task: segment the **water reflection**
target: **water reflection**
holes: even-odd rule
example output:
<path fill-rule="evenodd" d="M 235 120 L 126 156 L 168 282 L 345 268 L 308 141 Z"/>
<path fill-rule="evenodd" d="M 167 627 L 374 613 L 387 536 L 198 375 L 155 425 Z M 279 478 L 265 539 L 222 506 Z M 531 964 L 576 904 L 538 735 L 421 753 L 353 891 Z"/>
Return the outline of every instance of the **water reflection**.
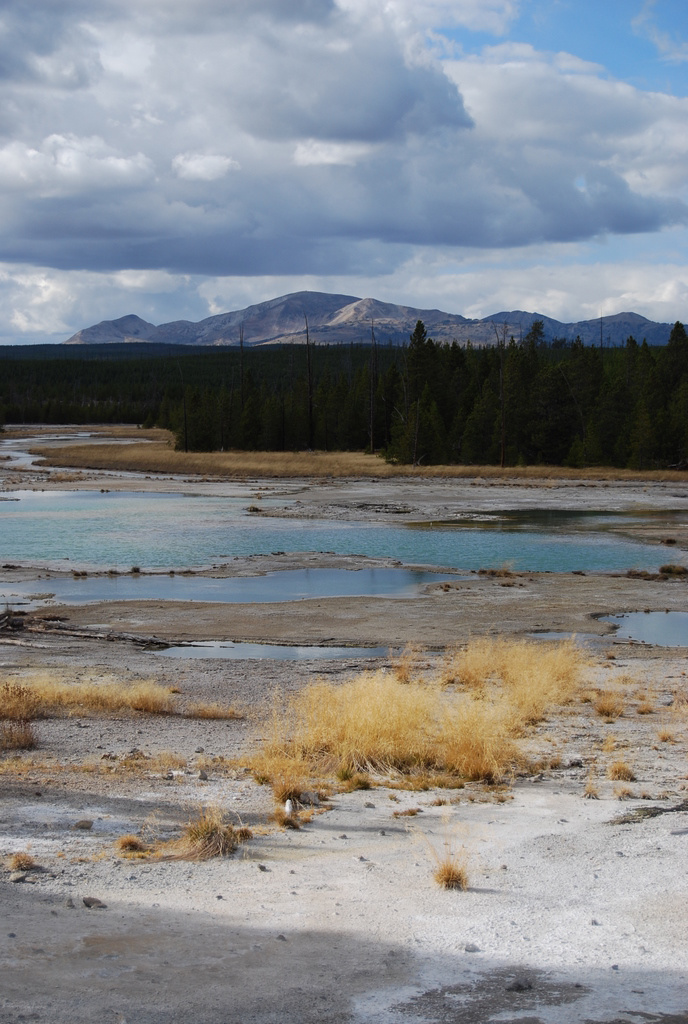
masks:
<path fill-rule="evenodd" d="M 0 502 L 0 562 L 86 569 L 115 567 L 123 571 L 135 566 L 152 570 L 210 566 L 232 558 L 281 552 L 314 552 L 392 558 L 405 563 L 472 569 L 506 566 L 519 570 L 567 572 L 572 570 L 657 569 L 661 557 L 658 548 L 601 532 L 613 516 L 585 517 L 586 529 L 578 529 L 573 513 L 537 513 L 506 513 L 447 524 L 406 525 L 277 518 L 248 514 L 246 492 L 239 490 L 230 497 L 142 492 L 20 491 L 5 494 Z"/>
<path fill-rule="evenodd" d="M 360 647 L 295 646 L 260 643 L 217 641 L 209 641 L 182 645 L 155 652 L 158 656 L 187 659 L 204 659 L 213 658 L 233 660 L 272 659 L 283 661 L 345 659 L 385 657 L 389 655 L 389 648 L 385 647 L 364 648 Z"/>
<path fill-rule="evenodd" d="M 645 644 L 668 647 L 688 647 L 688 612 L 666 611 L 668 612 L 653 611 L 649 612 L 636 612 L 602 617 L 601 621 L 610 623 L 618 627 L 615 633 L 615 637 Z"/>
<path fill-rule="evenodd" d="M 129 600 L 167 600 L 229 603 L 280 602 L 333 597 L 391 597 L 402 598 L 415 595 L 423 584 L 452 580 L 455 576 L 427 571 L 398 568 L 366 568 L 355 570 L 321 568 L 276 571 L 257 576 L 220 578 L 201 576 L 135 575 L 64 578 L 0 585 L 0 601 L 15 605 L 22 604 L 30 606 L 45 605 L 49 600 L 78 605 L 104 601 Z M 39 585 L 43 592 L 37 595 Z"/>

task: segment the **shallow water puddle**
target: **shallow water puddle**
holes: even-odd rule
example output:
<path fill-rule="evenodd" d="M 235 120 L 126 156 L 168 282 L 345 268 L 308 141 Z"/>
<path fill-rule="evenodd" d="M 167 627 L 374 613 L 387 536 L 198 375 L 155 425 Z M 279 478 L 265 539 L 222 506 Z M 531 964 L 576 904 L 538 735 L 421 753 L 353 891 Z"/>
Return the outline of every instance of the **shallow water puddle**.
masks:
<path fill-rule="evenodd" d="M 650 612 L 635 612 L 612 616 L 604 616 L 600 620 L 616 626 L 615 637 L 651 645 L 669 647 L 688 647 L 688 612 L 666 611 L 668 612 L 652 611 Z"/>
<path fill-rule="evenodd" d="M 158 656 L 187 659 L 205 659 L 212 658 L 233 660 L 272 659 L 283 661 L 387 657 L 390 648 L 384 647 L 367 648 L 361 647 L 295 646 L 259 643 L 220 641 L 208 641 L 177 646 L 154 652 Z"/>
<path fill-rule="evenodd" d="M 229 603 L 266 603 L 337 597 L 380 597 L 405 598 L 417 595 L 419 587 L 431 583 L 445 582 L 458 578 L 452 574 L 400 568 L 364 568 L 359 570 L 316 568 L 284 570 L 248 577 L 214 578 L 203 576 L 137 575 L 64 578 L 0 585 L 0 602 L 34 607 L 52 602 L 81 605 L 105 601 L 128 600 L 166 600 Z"/>

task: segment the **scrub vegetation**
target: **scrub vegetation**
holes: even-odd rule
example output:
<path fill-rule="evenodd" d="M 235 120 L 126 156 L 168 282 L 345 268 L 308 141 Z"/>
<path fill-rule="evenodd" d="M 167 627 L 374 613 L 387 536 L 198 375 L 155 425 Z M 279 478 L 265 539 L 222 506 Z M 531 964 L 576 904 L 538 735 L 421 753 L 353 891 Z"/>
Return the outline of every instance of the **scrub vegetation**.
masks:
<path fill-rule="evenodd" d="M 400 671 L 365 672 L 342 685 L 317 680 L 274 707 L 262 748 L 251 761 L 255 776 L 286 792 L 285 779 L 300 780 L 292 789 L 306 788 L 306 779 L 351 777 L 355 773 L 411 782 L 420 776 L 429 784 L 441 785 L 460 779 L 495 782 L 525 766 L 527 759 L 516 740 L 553 708 L 571 700 L 579 689 L 585 658 L 573 643 L 551 645 L 514 641 L 482 640 L 447 658 L 438 671 L 426 677 L 420 669 L 409 676 L 406 661 L 402 659 Z"/>
<path fill-rule="evenodd" d="M 240 719 L 244 716 L 235 708 L 214 703 L 192 703 L 181 713 L 169 688 L 149 680 L 142 680 L 129 683 L 118 681 L 113 682 L 93 681 L 64 682 L 47 673 L 38 673 L 21 683 L 6 682 L 0 686 L 0 721 L 5 732 L 9 731 L 18 732 L 20 725 L 30 723 L 36 719 L 68 714 L 128 711 L 170 715 L 182 713 L 191 718 L 223 720 Z"/>

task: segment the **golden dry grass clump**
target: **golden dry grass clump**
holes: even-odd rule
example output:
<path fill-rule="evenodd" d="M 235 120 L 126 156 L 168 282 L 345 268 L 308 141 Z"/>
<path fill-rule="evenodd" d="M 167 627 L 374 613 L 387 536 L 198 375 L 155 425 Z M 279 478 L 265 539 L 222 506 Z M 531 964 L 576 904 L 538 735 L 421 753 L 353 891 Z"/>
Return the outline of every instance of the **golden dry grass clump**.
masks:
<path fill-rule="evenodd" d="M 186 716 L 190 718 L 212 720 L 240 720 L 244 718 L 244 714 L 236 708 L 230 706 L 226 706 L 211 702 L 191 704 L 186 710 Z"/>
<path fill-rule="evenodd" d="M 636 781 L 636 776 L 633 770 L 628 763 L 623 760 L 617 760 L 610 765 L 608 769 L 608 776 L 611 780 L 618 781 Z"/>
<path fill-rule="evenodd" d="M 148 844 L 139 837 L 133 834 L 127 834 L 118 838 L 115 843 L 116 850 L 124 855 L 141 854 L 148 853 L 151 848 Z"/>
<path fill-rule="evenodd" d="M 251 830 L 244 826 L 237 827 L 226 820 L 221 809 L 213 806 L 202 809 L 185 827 L 181 838 L 173 842 L 174 858 L 193 861 L 201 861 L 230 854 L 236 850 L 239 844 L 252 838 Z"/>
<path fill-rule="evenodd" d="M 519 717 L 524 725 L 540 721 L 549 707 L 571 701 L 579 687 L 583 668 L 587 664 L 585 656 L 573 641 L 543 645 L 539 642 L 485 638 L 470 644 L 465 650 L 449 654 L 441 671 L 441 681 L 446 685 L 455 685 L 483 692 L 491 686 L 500 688 L 504 699 L 511 704 L 515 719 Z"/>
<path fill-rule="evenodd" d="M 11 871 L 30 871 L 38 869 L 38 864 L 32 855 L 24 851 L 20 851 L 10 856 L 8 860 L 8 866 Z"/>
<path fill-rule="evenodd" d="M 433 873 L 434 880 L 443 888 L 447 889 L 464 891 L 468 889 L 469 882 L 467 870 L 465 864 L 459 862 L 456 857 L 449 853 L 438 861 L 435 871 Z"/>
<path fill-rule="evenodd" d="M 0 750 L 28 750 L 36 747 L 38 740 L 33 721 L 38 713 L 38 702 L 34 693 L 27 687 L 20 684 L 5 682 L 0 688 Z"/>
<path fill-rule="evenodd" d="M 38 744 L 38 736 L 32 722 L 23 720 L 0 722 L 0 750 L 33 750 Z"/>
<path fill-rule="evenodd" d="M 0 719 L 31 719 L 44 717 L 50 714 L 132 710 L 153 714 L 171 714 L 174 709 L 171 695 L 165 687 L 148 680 L 130 683 L 112 682 L 82 682 L 66 683 L 45 674 L 39 674 L 23 684 L 5 683 L 0 689 Z"/>
<path fill-rule="evenodd" d="M 527 723 L 541 719 L 547 708 L 571 698 L 578 686 L 583 657 L 573 644 L 547 645 L 521 642 L 484 641 L 455 658 L 459 685 L 448 690 L 445 679 L 399 678 L 398 672 L 366 672 L 340 685 L 318 680 L 274 708 L 266 741 L 251 761 L 255 777 L 279 787 L 281 799 L 287 797 L 286 780 L 298 780 L 303 789 L 308 778 L 360 773 L 413 776 L 430 774 L 437 780 L 456 777 L 494 782 L 524 762 L 515 742 Z"/>
<path fill-rule="evenodd" d="M 625 707 L 623 696 L 612 691 L 600 691 L 593 703 L 594 710 L 604 719 L 609 722 L 615 720 L 623 715 Z"/>
<path fill-rule="evenodd" d="M 24 685 L 7 681 L 0 688 L 0 719 L 12 721 L 31 721 L 37 717 L 40 702 L 37 695 L 33 689 Z"/>

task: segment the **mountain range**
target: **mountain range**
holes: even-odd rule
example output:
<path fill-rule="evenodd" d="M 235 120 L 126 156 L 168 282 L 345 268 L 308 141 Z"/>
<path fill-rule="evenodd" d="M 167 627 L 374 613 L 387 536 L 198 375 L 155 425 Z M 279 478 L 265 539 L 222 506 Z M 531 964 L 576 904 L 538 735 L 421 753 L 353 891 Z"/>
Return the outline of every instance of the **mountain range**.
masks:
<path fill-rule="evenodd" d="M 102 322 L 79 331 L 62 344 L 74 345 L 145 342 L 199 346 L 239 345 L 241 330 L 246 346 L 283 343 L 306 343 L 306 316 L 310 340 L 319 344 L 369 343 L 373 324 L 377 343 L 401 344 L 407 341 L 418 320 L 424 321 L 428 335 L 437 341 L 492 345 L 507 327 L 507 338 L 512 335 L 518 340 L 528 331 L 535 320 L 543 320 L 545 338 L 571 341 L 579 336 L 585 344 L 598 344 L 601 336 L 604 345 L 623 345 L 629 335 L 653 345 L 666 344 L 672 324 L 653 322 L 633 312 L 625 312 L 592 320 L 564 323 L 538 313 L 519 311 L 503 311 L 481 319 L 472 319 L 434 309 L 422 309 L 383 302 L 376 299 L 309 291 L 301 291 L 195 322 L 183 320 L 154 325 L 133 314 Z"/>

